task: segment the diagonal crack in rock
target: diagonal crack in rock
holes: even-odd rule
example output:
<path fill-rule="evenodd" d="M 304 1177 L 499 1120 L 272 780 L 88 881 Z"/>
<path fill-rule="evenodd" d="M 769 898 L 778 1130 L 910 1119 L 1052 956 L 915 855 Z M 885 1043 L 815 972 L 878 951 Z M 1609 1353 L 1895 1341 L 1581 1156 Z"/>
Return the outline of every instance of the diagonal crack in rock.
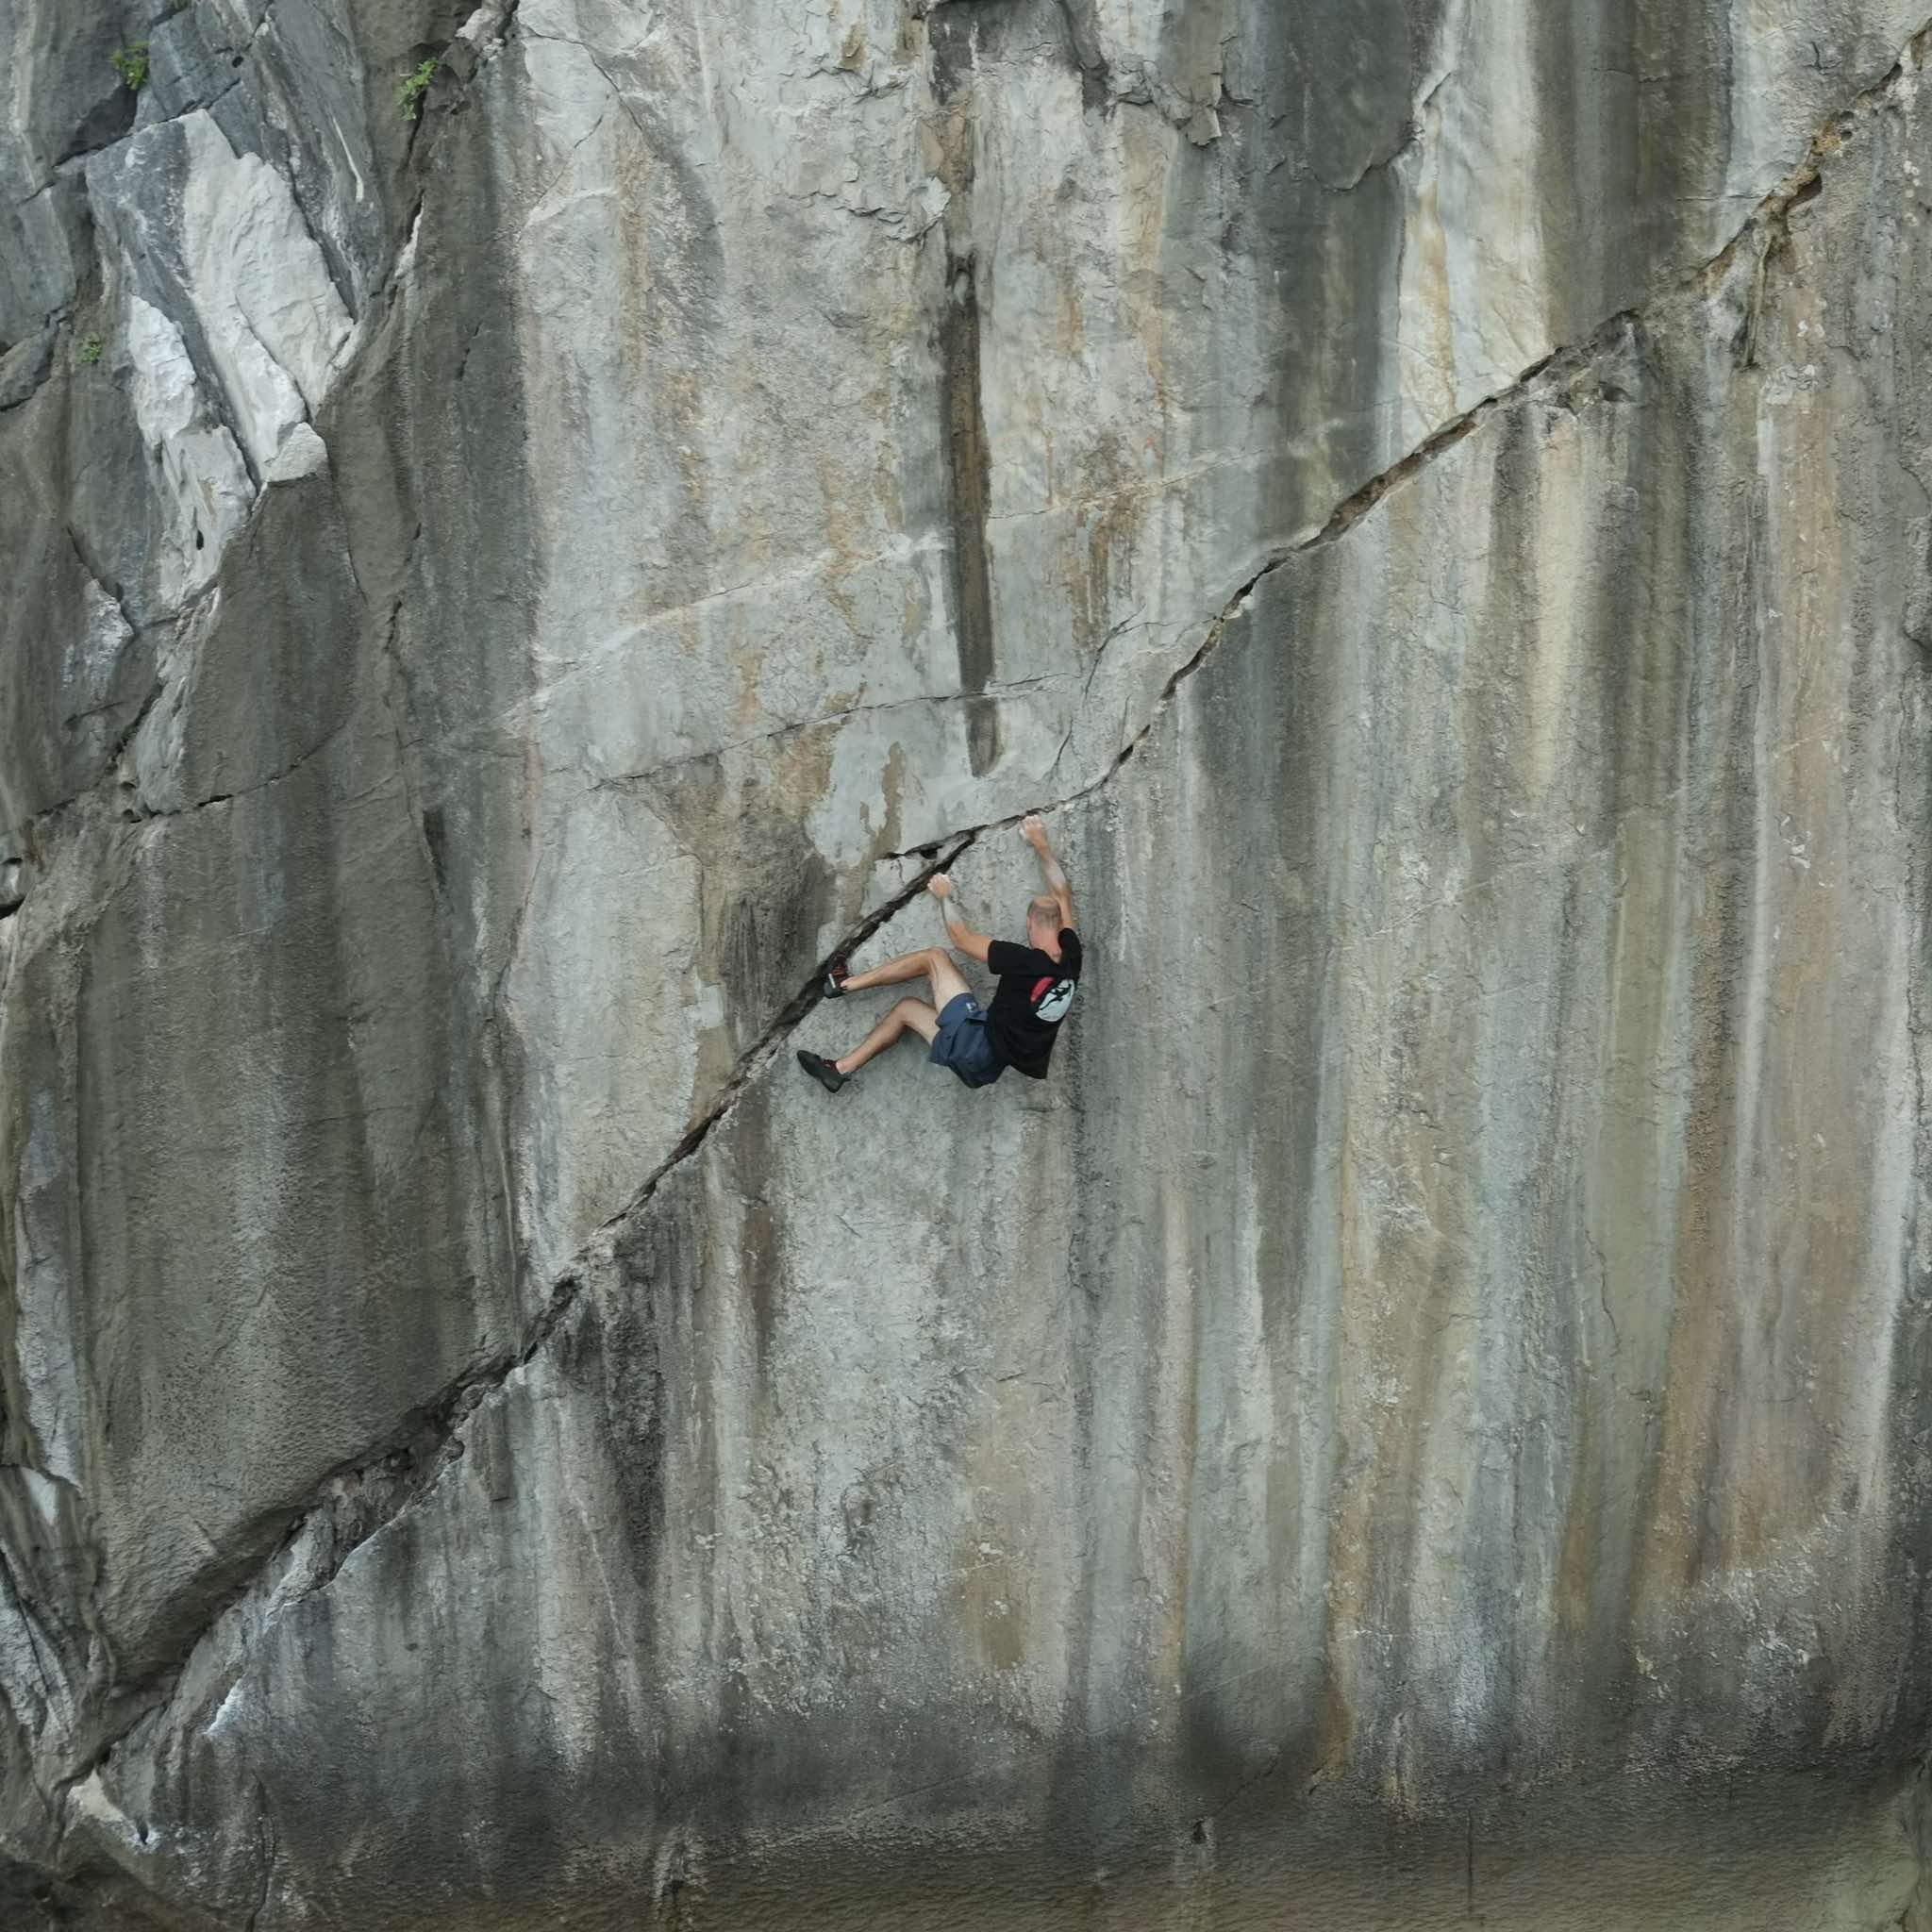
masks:
<path fill-rule="evenodd" d="M 316 1484 L 312 1501 L 276 1513 L 284 1527 L 271 1557 L 230 1589 L 181 1646 L 177 1658 L 143 1682 L 125 1689 L 135 1707 L 57 1788 L 63 1808 L 72 1790 L 103 1768 L 125 1738 L 168 1703 L 190 1657 L 207 1637 L 259 1583 L 265 1571 L 326 1512 L 329 1554 L 296 1597 L 325 1590 L 357 1548 L 429 1493 L 446 1469 L 463 1454 L 461 1426 L 482 1403 L 540 1353 L 579 1297 L 591 1265 L 624 1224 L 645 1205 L 673 1170 L 691 1157 L 821 997 L 824 976 L 832 962 L 869 939 L 916 898 L 930 879 L 973 844 L 976 834 L 965 833 L 940 841 L 927 862 L 908 883 L 852 927 L 745 1051 L 706 1109 L 619 1209 L 593 1230 L 514 1341 L 471 1364 L 428 1403 L 413 1408 L 385 1439 L 331 1468 Z"/>
<path fill-rule="evenodd" d="M 541 1350 L 581 1294 L 590 1268 L 622 1225 L 641 1210 L 673 1171 L 693 1156 L 819 1001 L 828 964 L 864 942 L 916 898 L 926 883 L 989 832 L 1019 822 L 1015 814 L 952 832 L 909 850 L 880 855 L 881 860 L 924 858 L 924 868 L 848 932 L 741 1056 L 702 1115 L 616 1212 L 600 1224 L 558 1278 L 515 1343 L 472 1364 L 380 1441 L 331 1469 L 316 1485 L 313 1500 L 282 1512 L 288 1527 L 276 1552 L 285 1551 L 322 1510 L 341 1518 L 328 1559 L 300 1594 L 325 1590 L 355 1550 L 426 1495 L 463 1451 L 459 1434 L 468 1416 Z M 1557 390 L 1632 333 L 1658 302 L 1713 290 L 1748 242 L 1763 256 L 1780 245 L 1792 208 L 1817 195 L 1824 165 L 1869 118 L 1898 99 L 1922 65 L 1932 30 L 1930 20 L 1913 33 L 1887 75 L 1832 111 L 1794 165 L 1710 258 L 1669 280 L 1639 305 L 1618 311 L 1577 343 L 1556 349 L 1441 428 L 1335 506 L 1319 527 L 1272 553 L 1225 602 L 1192 654 L 1168 676 L 1147 718 L 1099 777 L 1038 809 L 1060 810 L 1100 791 L 1136 755 L 1171 707 L 1180 688 L 1205 665 L 1265 579 L 1298 557 L 1337 542 L 1397 489 L 1473 434 L 1487 418 L 1544 390 Z M 265 1564 L 233 1588 L 181 1648 L 180 1660 L 132 1691 L 153 1690 L 58 1790 L 63 1810 L 71 1790 L 103 1766 L 122 1740 L 169 1701 L 189 1657 L 210 1632 L 259 1582 Z"/>
<path fill-rule="evenodd" d="M 1787 240 L 1789 214 L 1821 192 L 1823 165 L 1856 133 L 1858 124 L 1901 96 L 1908 72 L 1918 72 L 1932 38 L 1932 19 L 1914 32 L 1887 75 L 1834 110 L 1812 138 L 1800 160 L 1765 194 L 1714 256 L 1667 281 L 1640 304 L 1613 313 L 1576 343 L 1558 347 L 1526 367 L 1511 383 L 1479 400 L 1340 502 L 1318 527 L 1274 551 L 1239 586 L 1206 629 L 1199 646 L 1168 676 L 1148 717 L 1099 776 L 1051 803 L 1032 808 L 1050 812 L 1076 803 L 1103 788 L 1142 745 L 1168 708 L 1180 687 L 1204 665 L 1263 581 L 1292 559 L 1339 541 L 1391 493 L 1474 433 L 1487 418 L 1535 394 L 1540 387 L 1553 391 L 1572 379 L 1636 330 L 1652 308 L 1677 296 L 1709 292 L 1749 243 L 1758 264 L 1758 301 L 1765 259 Z M 947 835 L 969 839 L 1019 823 L 1020 813 Z M 909 858 L 925 846 L 881 855 L 890 859 Z"/>

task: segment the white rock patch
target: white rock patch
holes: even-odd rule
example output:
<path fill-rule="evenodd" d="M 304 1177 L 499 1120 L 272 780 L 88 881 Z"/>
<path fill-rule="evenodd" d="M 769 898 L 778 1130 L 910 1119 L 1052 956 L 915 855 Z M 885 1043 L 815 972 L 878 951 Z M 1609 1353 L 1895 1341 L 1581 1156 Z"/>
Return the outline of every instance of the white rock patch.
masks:
<path fill-rule="evenodd" d="M 198 111 L 180 124 L 192 161 L 182 199 L 182 241 L 190 291 L 242 441 L 258 471 L 265 470 L 290 430 L 321 402 L 332 358 L 350 330 L 350 319 L 284 175 L 257 156 L 236 154 L 209 115 Z"/>
<path fill-rule="evenodd" d="M 169 523 L 159 546 L 159 591 L 165 606 L 177 607 L 212 578 L 229 536 L 244 522 L 253 495 L 248 474 L 233 437 L 206 406 L 181 332 L 164 313 L 138 296 L 132 298 L 125 341 L 133 369 L 132 400 L 141 433 L 162 475 L 158 495 Z"/>
<path fill-rule="evenodd" d="M 99 583 L 90 583 L 84 591 L 85 629 L 76 636 L 70 636 L 63 662 L 63 682 L 70 692 L 84 694 L 85 703 L 95 704 L 105 697 L 121 652 L 134 634 L 116 602 Z"/>

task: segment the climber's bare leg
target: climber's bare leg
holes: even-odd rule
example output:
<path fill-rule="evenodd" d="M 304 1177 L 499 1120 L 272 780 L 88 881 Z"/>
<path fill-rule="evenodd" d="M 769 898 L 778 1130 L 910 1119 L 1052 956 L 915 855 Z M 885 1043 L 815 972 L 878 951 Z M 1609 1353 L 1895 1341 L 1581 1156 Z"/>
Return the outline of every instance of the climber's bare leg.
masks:
<path fill-rule="evenodd" d="M 917 999 L 907 998 L 897 1001 L 858 1048 L 832 1063 L 839 1074 L 849 1076 L 869 1060 L 893 1044 L 908 1031 L 915 1032 L 929 1045 L 937 1030 L 939 1018 L 932 1007 Z"/>
<path fill-rule="evenodd" d="M 836 1092 L 858 1069 L 910 1031 L 929 1044 L 937 1033 L 940 1014 L 950 1001 L 972 991 L 944 948 L 929 948 L 894 958 L 880 966 L 841 981 L 835 978 L 836 967 L 827 975 L 827 991 L 841 994 L 884 985 L 900 984 L 923 976 L 931 983 L 932 1004 L 909 997 L 898 1000 L 854 1051 L 832 1062 L 806 1049 L 796 1056 L 803 1068 L 830 1091 Z"/>
<path fill-rule="evenodd" d="M 877 967 L 846 978 L 841 984 L 847 993 L 885 985 L 897 984 L 924 975 L 930 982 L 934 1011 L 942 1011 L 949 1000 L 971 990 L 945 949 L 935 947 L 898 957 Z"/>

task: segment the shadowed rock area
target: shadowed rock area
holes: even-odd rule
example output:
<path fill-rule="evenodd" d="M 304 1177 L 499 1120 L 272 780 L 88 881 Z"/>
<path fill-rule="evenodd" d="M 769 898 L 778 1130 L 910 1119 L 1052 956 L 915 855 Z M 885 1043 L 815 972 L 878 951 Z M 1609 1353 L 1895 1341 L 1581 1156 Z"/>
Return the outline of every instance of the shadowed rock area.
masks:
<path fill-rule="evenodd" d="M 207 0 L 0 5 L 0 1923 L 10 1928 L 1089 1927 L 1932 1929 L 1924 1767 L 1932 1721 L 1932 1262 L 1924 1024 L 1932 797 L 1932 143 L 1923 0 Z M 822 965 L 933 942 L 925 879 L 949 865 L 974 923 L 1014 933 L 1035 874 L 1013 824 L 1038 808 L 1072 874 L 1088 966 L 1050 1080 L 970 1092 L 902 1051 L 829 1097 L 791 1059 L 848 1047 L 886 996 L 820 1005 Z"/>

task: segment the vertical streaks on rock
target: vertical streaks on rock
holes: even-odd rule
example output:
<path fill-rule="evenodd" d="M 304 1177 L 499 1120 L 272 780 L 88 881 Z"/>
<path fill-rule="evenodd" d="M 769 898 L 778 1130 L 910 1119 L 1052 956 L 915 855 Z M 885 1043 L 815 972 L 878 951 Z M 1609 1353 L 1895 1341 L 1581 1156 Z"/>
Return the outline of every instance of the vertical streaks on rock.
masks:
<path fill-rule="evenodd" d="M 1909 1890 L 1892 1806 L 1925 1736 L 1924 699 L 1919 64 L 1896 0 L 1690 8 L 1446 0 L 830 0 L 826 6 L 493 0 L 409 123 L 393 91 L 465 10 L 440 0 L 207 0 L 156 25 L 152 80 L 121 140 L 100 19 L 56 44 L 44 8 L 0 14 L 0 59 L 26 75 L 0 125 L 0 499 L 34 566 L 6 611 L 0 1028 L 0 1899 L 30 1864 L 112 1924 L 111 1867 L 181 1924 L 703 1915 L 731 1923 L 1591 1923 L 1606 1872 L 1687 1926 L 1879 1924 Z M 1035 881 L 1010 816 L 1056 802 L 1092 960 L 1052 1083 L 967 1095 L 900 1051 L 834 1099 L 800 1076 L 790 1049 L 846 1045 L 885 1002 L 817 1003 L 824 957 L 929 943 L 924 878 L 964 836 L 971 903 L 1007 931 Z"/>
<path fill-rule="evenodd" d="M 940 324 L 941 406 L 951 517 L 954 612 L 961 689 L 969 693 L 983 692 L 994 671 L 993 608 L 987 542 L 990 486 L 990 461 L 981 388 L 981 336 L 976 258 L 970 253 L 946 258 L 946 294 Z M 1000 753 L 998 706 L 986 700 L 966 707 L 970 768 L 976 774 L 989 771 Z"/>

